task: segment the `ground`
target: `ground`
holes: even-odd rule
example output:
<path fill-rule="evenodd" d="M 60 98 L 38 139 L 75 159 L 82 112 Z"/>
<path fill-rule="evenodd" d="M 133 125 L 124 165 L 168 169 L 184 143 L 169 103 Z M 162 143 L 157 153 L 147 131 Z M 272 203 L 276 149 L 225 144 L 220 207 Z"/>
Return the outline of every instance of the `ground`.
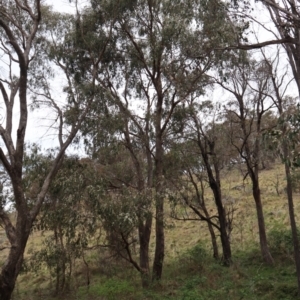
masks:
<path fill-rule="evenodd" d="M 139 299 L 225 299 L 295 299 L 297 291 L 296 274 L 294 266 L 289 228 L 289 220 L 285 188 L 285 178 L 282 164 L 278 163 L 271 168 L 260 172 L 262 197 L 270 246 L 275 260 L 275 266 L 267 266 L 261 261 L 258 242 L 258 232 L 254 202 L 252 198 L 251 184 L 248 178 L 244 181 L 240 171 L 234 168 L 230 170 L 223 170 L 222 177 L 222 191 L 227 204 L 232 206 L 235 210 L 231 239 L 233 254 L 233 265 L 229 268 L 216 261 L 212 257 L 212 252 L 206 223 L 198 221 L 178 221 L 169 217 L 170 208 L 166 214 L 166 256 L 162 283 L 155 285 L 146 291 L 141 288 L 139 274 L 125 262 L 120 261 L 105 265 L 100 258 L 102 254 L 94 251 L 87 254 L 90 274 L 90 284 L 86 285 L 86 270 L 81 262 L 77 262 L 77 267 L 72 280 L 71 291 L 55 298 L 52 292 L 54 288 L 48 271 L 45 267 L 37 273 L 31 272 L 25 272 L 19 276 L 13 299 L 19 300 L 56 299 L 116 299 L 120 300 Z M 28 243 L 26 258 L 29 258 L 32 252 L 41 248 L 43 239 L 48 233 L 34 232 Z M 214 213 L 213 199 L 207 190 L 207 202 L 210 213 Z M 299 220 L 300 195 L 295 193 L 295 210 Z M 7 244 L 3 229 L 0 233 L 0 248 Z M 4 262 L 7 250 L 2 250 L 0 254 L 0 261 Z M 154 239 L 151 243 L 152 255 L 154 248 Z"/>

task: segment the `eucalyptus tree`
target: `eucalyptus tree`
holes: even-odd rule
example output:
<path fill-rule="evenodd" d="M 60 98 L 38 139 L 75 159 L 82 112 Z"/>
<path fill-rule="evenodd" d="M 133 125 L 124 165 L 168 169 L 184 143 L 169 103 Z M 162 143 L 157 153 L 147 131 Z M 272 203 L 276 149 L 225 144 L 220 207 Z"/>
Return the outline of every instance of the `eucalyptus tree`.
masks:
<path fill-rule="evenodd" d="M 266 135 L 267 139 L 275 148 L 279 153 L 285 168 L 287 197 L 294 250 L 295 263 L 297 275 L 298 291 L 298 295 L 300 295 L 300 256 L 299 258 L 300 247 L 297 227 L 294 208 L 293 181 L 293 170 L 297 169 L 299 156 L 297 148 L 299 141 L 299 112 L 296 104 L 298 99 L 288 95 L 290 84 L 294 81 L 289 77 L 288 66 L 286 66 L 284 70 L 281 65 L 280 49 L 278 48 L 275 56 L 271 58 L 266 55 L 265 51 L 261 51 L 264 60 L 264 68 L 261 70 L 265 77 L 268 77 L 272 87 L 272 90 L 269 96 L 272 100 L 277 110 L 278 118 L 276 126 Z"/>
<path fill-rule="evenodd" d="M 298 89 L 298 97 L 300 94 L 300 72 L 299 49 L 299 27 L 300 13 L 298 1 L 291 0 L 274 1 L 276 0 L 262 0 L 256 2 L 261 2 L 268 12 L 271 19 L 271 26 L 267 26 L 258 20 L 254 20 L 261 26 L 273 34 L 274 38 L 263 42 L 255 43 L 249 43 L 246 45 L 237 46 L 247 50 L 266 47 L 265 46 L 277 44 L 282 45 L 286 52 L 291 70 Z M 278 76 L 278 65 L 279 59 L 278 51 L 274 59 L 267 58 L 262 50 L 266 65 L 268 65 L 269 71 L 264 74 L 270 77 L 274 90 L 274 94 L 272 98 L 277 107 L 281 122 L 280 130 L 284 132 L 287 130 L 287 123 L 285 123 L 284 99 L 283 95 L 287 92 L 283 78 L 287 75 L 285 73 Z M 293 198 L 291 178 L 291 171 L 289 163 L 290 157 L 287 140 L 283 139 L 282 148 L 285 165 L 285 170 L 287 178 L 287 191 L 290 218 L 293 236 L 294 245 L 295 249 L 295 253 L 299 253 L 299 244 L 297 234 L 296 224 L 294 214 Z M 296 259 L 295 257 L 298 281 L 298 294 L 300 294 L 300 262 L 298 256 Z M 248 15 L 250 19 L 253 17 Z"/>
<path fill-rule="evenodd" d="M 143 148 L 137 139 L 129 135 L 127 126 L 120 132 L 124 132 L 125 140 L 105 140 L 101 138 L 102 143 L 98 143 L 96 151 L 93 154 L 93 161 L 101 170 L 101 175 L 104 182 L 106 182 L 105 202 L 102 201 L 101 208 L 98 212 L 99 218 L 103 225 L 107 235 L 107 246 L 113 254 L 129 262 L 141 274 L 142 284 L 145 287 L 149 286 L 151 279 L 149 256 L 149 247 L 151 231 L 152 217 L 152 186 L 153 166 L 152 159 Z M 139 242 L 139 261 L 136 257 L 135 251 L 137 242 Z"/>
<path fill-rule="evenodd" d="M 94 98 L 94 81 L 84 90 L 79 91 L 72 72 L 64 62 L 62 56 L 72 54 L 74 49 L 63 35 L 72 28 L 73 23 L 68 16 L 57 14 L 51 14 L 50 10 L 42 6 L 39 0 L 33 1 L 0 1 L 0 43 L 2 67 L 0 78 L 0 86 L 3 112 L 4 116 L 0 129 L 1 138 L 3 142 L 0 151 L 0 159 L 9 177 L 12 188 L 13 201 L 16 211 L 16 220 L 15 224 L 9 217 L 4 206 L 0 206 L 0 218 L 1 224 L 5 229 L 7 237 L 11 246 L 7 259 L 2 268 L 0 276 L 0 299 L 10 299 L 19 273 L 22 265 L 24 252 L 31 228 L 44 202 L 50 184 L 60 167 L 66 150 L 73 140 Z M 28 110 L 30 104 L 45 105 L 52 108 L 54 122 L 59 145 L 53 159 L 44 177 L 35 198 L 30 200 L 30 206 L 26 197 L 23 184 L 24 180 L 24 158 L 26 129 L 29 121 L 33 117 Z M 67 88 L 64 89 L 66 100 L 62 105 L 51 92 L 49 81 L 50 75 L 55 73 L 49 64 L 54 61 L 65 75 Z M 13 117 L 14 109 L 19 109 L 18 117 Z M 35 103 L 29 101 L 29 94 L 36 96 L 31 98 Z M 59 45 L 62 52 L 57 51 Z M 105 49 L 105 41 L 102 48 Z"/>
<path fill-rule="evenodd" d="M 266 113 L 272 109 L 273 104 L 268 95 L 270 91 L 270 82 L 269 77 L 265 77 L 262 71 L 264 67 L 263 62 L 259 63 L 249 60 L 236 66 L 236 67 L 228 73 L 228 81 L 224 83 L 223 79 L 217 80 L 219 85 L 226 91 L 227 91 L 235 98 L 226 105 L 226 117 L 231 126 L 230 135 L 230 139 L 232 144 L 236 149 L 241 157 L 245 161 L 247 168 L 247 172 L 252 182 L 252 192 L 256 207 L 258 223 L 260 246 L 263 259 L 266 263 L 273 264 L 273 259 L 268 247 L 261 196 L 259 180 L 259 170 L 262 152 L 261 147 L 263 133 L 268 129 L 264 123 L 263 118 Z"/>
<path fill-rule="evenodd" d="M 122 70 L 120 66 L 124 61 L 123 52 L 112 46 L 105 62 L 100 67 L 101 73 L 97 76 L 99 101 L 93 103 L 81 131 L 87 152 L 98 166 L 103 170 L 103 178 L 107 183 L 107 199 L 111 198 L 111 204 L 116 206 L 112 211 L 108 202 L 98 214 L 105 225 L 109 240 L 108 246 L 121 257 L 129 262 L 140 272 L 143 286 L 148 286 L 151 281 L 151 277 L 149 257 L 149 247 L 152 224 L 152 211 L 153 161 L 150 140 L 150 118 L 138 118 L 127 108 L 113 91 L 114 87 L 122 86 Z M 96 29 L 105 16 L 109 16 L 113 20 L 117 20 L 115 14 L 119 8 L 109 7 L 104 2 L 102 11 L 87 9 L 77 19 L 77 33 L 75 42 L 85 55 L 85 61 L 79 55 L 71 61 L 76 70 L 86 70 L 78 75 L 78 80 L 84 80 L 90 76 L 90 70 L 86 68 L 86 61 L 99 56 L 98 43 L 101 37 Z M 132 254 L 132 247 L 136 242 L 132 243 L 130 233 L 138 228 L 138 239 L 140 246 L 138 263 Z M 124 220 L 116 213 L 121 210 L 134 220 L 133 224 L 136 228 L 121 225 Z M 119 34 L 118 30 L 111 30 L 112 41 L 116 43 Z M 147 107 L 146 115 L 150 116 L 150 101 Z M 129 201 L 129 194 L 136 202 Z M 125 207 L 118 205 L 121 200 Z M 112 242 L 112 232 L 116 240 Z M 132 207 L 128 210 L 130 202 Z M 126 252 L 120 251 L 121 247 Z"/>
<path fill-rule="evenodd" d="M 256 42 L 251 42 L 246 38 L 241 43 L 240 32 L 236 32 L 236 42 L 231 45 L 231 48 L 238 48 L 246 50 L 258 49 L 273 45 L 280 45 L 285 49 L 294 78 L 298 88 L 298 92 L 300 95 L 300 76 L 299 45 L 299 30 L 300 12 L 298 2 L 297 0 L 281 0 L 283 1 L 267 0 L 248 1 L 233 0 L 235 10 L 228 12 L 228 16 L 233 17 L 238 15 L 252 22 L 253 21 L 259 25 L 262 30 L 265 30 L 274 36 L 265 41 L 254 43 Z M 271 22 L 264 22 L 260 19 L 262 14 L 259 14 L 259 18 L 252 15 L 251 12 L 257 9 L 261 10 L 261 3 L 271 18 Z"/>
<path fill-rule="evenodd" d="M 192 99 L 189 103 L 190 111 L 190 126 L 188 138 L 190 138 L 195 144 L 198 149 L 211 191 L 212 190 L 217 213 L 216 218 L 218 222 L 213 222 L 211 218 L 212 225 L 219 231 L 223 253 L 222 259 L 224 264 L 228 266 L 232 264 L 232 258 L 230 240 L 230 235 L 232 228 L 232 213 L 234 212 L 226 207 L 222 194 L 221 183 L 221 171 L 224 167 L 228 157 L 228 148 L 224 148 L 224 144 L 228 144 L 227 143 L 223 136 L 227 137 L 221 127 L 217 125 L 220 112 L 217 108 L 212 103 L 208 101 L 201 104 L 197 103 L 197 99 Z M 211 115 L 212 121 L 208 122 L 202 117 L 207 114 Z"/>
<path fill-rule="evenodd" d="M 287 54 L 289 62 L 298 91 L 298 96 L 300 96 L 300 75 L 299 44 L 299 29 L 300 13 L 298 1 L 292 0 L 284 0 L 280 1 L 270 0 L 263 0 L 259 1 L 264 5 L 269 14 L 274 26 L 271 28 L 267 27 L 267 30 L 272 32 L 275 39 L 255 44 L 243 45 L 243 49 L 248 49 L 261 48 L 268 45 L 279 44 L 283 46 Z M 268 76 L 271 76 L 274 89 L 275 95 L 278 111 L 282 121 L 280 130 L 284 132 L 287 130 L 287 124 L 284 115 L 283 96 L 287 88 L 283 88 L 283 82 L 282 78 L 285 76 L 278 77 L 278 67 L 276 67 L 278 59 L 278 54 L 274 60 L 270 59 L 266 60 L 270 71 Z M 295 250 L 295 253 L 299 253 L 299 240 L 298 242 L 296 223 L 294 213 L 293 197 L 291 179 L 291 172 L 289 164 L 290 159 L 287 140 L 283 139 L 282 147 L 285 164 L 285 170 L 287 178 L 287 192 L 289 208 L 289 212 L 292 231 Z M 300 295 L 300 261 L 298 257 L 295 257 L 298 282 L 298 295 Z M 261 26 L 266 27 L 266 26 L 259 22 Z"/>
<path fill-rule="evenodd" d="M 153 176 L 153 186 L 155 193 L 155 251 L 153 263 L 153 280 L 159 280 L 162 275 L 165 243 L 164 226 L 164 203 L 165 199 L 164 190 L 163 162 L 164 158 L 164 143 L 171 116 L 176 106 L 183 102 L 190 91 L 186 91 L 182 88 L 185 84 L 189 84 L 191 89 L 195 89 L 204 71 L 199 68 L 185 74 L 191 62 L 185 60 L 179 48 L 183 38 L 192 34 L 187 25 L 193 21 L 192 9 L 195 3 L 177 3 L 166 1 L 157 2 L 151 1 L 139 1 L 129 14 L 122 14 L 118 20 L 118 29 L 121 35 L 120 43 L 127 52 L 125 58 L 128 62 L 123 65 L 122 69 L 126 82 L 124 82 L 124 98 L 120 99 L 113 85 L 111 92 L 123 102 L 118 102 L 120 109 L 129 108 L 128 102 L 136 98 L 143 101 L 144 109 L 148 114 L 141 114 L 142 120 L 147 123 L 147 119 L 150 118 L 150 129 L 153 133 L 148 138 L 151 144 L 154 161 Z M 135 118 L 135 123 L 142 123 Z"/>
<path fill-rule="evenodd" d="M 183 1 L 170 1 L 166 0 L 156 1 L 149 0 L 127 1 L 106 1 L 94 0 L 87 12 L 91 12 L 95 19 L 101 21 L 103 15 L 110 16 L 115 21 L 111 33 L 116 39 L 115 47 L 110 53 L 114 60 L 107 63 L 106 69 L 97 78 L 99 84 L 110 98 L 113 107 L 117 107 L 124 121 L 123 129 L 119 131 L 120 135 L 129 151 L 136 168 L 136 172 L 140 172 L 139 162 L 132 146 L 138 143 L 143 152 L 148 165 L 146 168 L 149 175 L 140 180 L 140 189 L 150 188 L 154 190 L 155 214 L 155 251 L 152 276 L 153 280 L 161 279 L 164 257 L 165 240 L 164 231 L 164 204 L 165 200 L 164 181 L 164 157 L 171 124 L 171 119 L 176 107 L 182 106 L 192 93 L 202 94 L 203 90 L 203 82 L 207 80 L 206 72 L 219 60 L 224 59 L 227 53 L 214 51 L 215 47 L 227 45 L 232 35 L 231 30 L 232 26 L 228 21 L 225 11 L 225 4 L 221 1 L 200 1 L 195 0 Z M 147 229 L 146 249 L 149 245 L 151 223 L 140 227 L 140 237 L 144 235 L 142 228 Z M 87 13 L 86 20 L 90 20 L 91 15 Z M 97 36 L 97 32 L 92 27 L 91 31 Z M 86 16 L 82 15 L 82 24 L 85 24 L 84 20 Z M 93 56 L 98 52 L 94 47 Z"/>
<path fill-rule="evenodd" d="M 209 211 L 207 205 L 211 204 L 211 200 L 207 193 L 207 191 L 210 187 L 209 179 L 207 175 L 205 163 L 203 161 L 201 152 L 195 140 L 187 140 L 181 143 L 174 142 L 171 149 L 166 156 L 164 163 L 166 167 L 165 176 L 168 183 L 168 190 L 167 194 L 172 208 L 171 217 L 178 220 L 202 221 L 207 223 L 208 229 L 211 237 L 213 253 L 213 256 L 216 260 L 220 258 L 218 246 L 217 235 L 215 231 L 220 232 L 220 225 L 218 213 L 215 213 L 215 209 Z M 230 258 L 227 257 L 225 261 L 230 264 Z M 225 207 L 221 201 L 223 209 Z"/>
<path fill-rule="evenodd" d="M 93 248 L 92 241 L 92 236 L 96 235 L 98 227 L 96 212 L 99 208 L 99 197 L 103 190 L 103 186 L 96 170 L 89 160 L 80 159 L 77 157 L 67 156 L 64 160 L 60 169 L 51 184 L 39 215 L 34 223 L 33 230 L 46 231 L 47 235 L 43 241 L 41 248 L 33 251 L 28 259 L 31 271 L 39 272 L 45 265 L 54 281 L 55 291 L 55 295 L 64 293 L 70 289 L 71 278 L 75 268 L 76 260 L 81 260 L 85 264 L 87 271 L 87 284 L 89 284 L 89 267 L 85 257 L 85 252 L 89 246 Z M 24 178 L 25 195 L 28 203 L 33 202 L 43 182 L 43 178 L 47 172 L 53 159 L 53 150 L 43 154 L 35 146 L 28 150 L 24 158 L 24 167 L 26 171 Z"/>
<path fill-rule="evenodd" d="M 300 68 L 299 53 L 300 49 L 299 40 L 299 31 L 300 11 L 298 1 L 292 0 L 285 0 L 278 2 L 274 0 L 265 0 L 261 1 L 266 8 L 276 29 L 274 29 L 275 35 L 281 43 L 287 54 L 290 66 L 293 73 L 294 78 L 298 88 L 298 92 L 300 96 Z"/>

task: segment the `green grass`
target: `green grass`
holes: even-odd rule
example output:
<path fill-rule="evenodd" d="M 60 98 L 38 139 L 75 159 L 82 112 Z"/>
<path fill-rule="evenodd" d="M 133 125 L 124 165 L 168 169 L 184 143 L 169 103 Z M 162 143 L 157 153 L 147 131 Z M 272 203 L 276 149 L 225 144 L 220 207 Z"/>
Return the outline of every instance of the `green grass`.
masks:
<path fill-rule="evenodd" d="M 195 247 L 168 262 L 165 266 L 163 279 L 161 283 L 147 290 L 143 290 L 140 285 L 140 278 L 130 269 L 120 269 L 118 276 L 107 277 L 95 275 L 89 287 L 85 286 L 81 286 L 69 293 L 57 298 L 53 298 L 49 292 L 49 288 L 28 290 L 24 293 L 16 291 L 14 299 L 26 300 L 47 299 L 83 300 L 88 299 L 128 300 L 151 299 L 155 300 L 163 299 L 194 300 L 201 299 L 205 300 L 226 299 L 230 300 L 241 299 L 263 299 L 267 300 L 282 299 L 295 299 L 297 291 L 296 278 L 293 262 L 289 260 L 283 261 L 281 254 L 275 257 L 276 265 L 271 267 L 262 263 L 258 250 L 256 249 L 234 253 L 234 264 L 228 268 L 213 259 L 202 245 L 196 245 Z"/>

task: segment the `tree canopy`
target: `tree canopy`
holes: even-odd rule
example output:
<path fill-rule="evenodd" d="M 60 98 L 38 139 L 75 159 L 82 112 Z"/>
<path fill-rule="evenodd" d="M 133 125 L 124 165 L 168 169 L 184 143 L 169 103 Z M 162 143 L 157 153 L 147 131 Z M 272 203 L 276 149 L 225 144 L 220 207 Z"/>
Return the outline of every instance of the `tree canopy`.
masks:
<path fill-rule="evenodd" d="M 90 281 L 89 265 L 85 257 L 89 249 L 107 248 L 112 256 L 130 263 L 141 277 L 142 287 L 148 288 L 162 279 L 166 250 L 165 230 L 167 217 L 205 222 L 209 231 L 214 257 L 228 267 L 234 262 L 230 237 L 233 230 L 235 209 L 227 200 L 223 185 L 225 171 L 238 166 L 244 181 L 250 177 L 253 200 L 257 215 L 258 236 L 262 260 L 272 266 L 274 261 L 268 245 L 260 181 L 260 170 L 281 157 L 285 167 L 287 196 L 293 239 L 298 282 L 300 295 L 300 271 L 299 244 L 293 204 L 292 176 L 299 164 L 299 110 L 293 97 L 287 93 L 294 83 L 300 94 L 299 31 L 299 9 L 295 1 L 259 1 L 275 26 L 268 28 L 251 14 L 258 4 L 247 1 L 199 0 L 91 0 L 83 7 L 76 6 L 74 14 L 59 13 L 39 0 L 25 1 L 0 1 L 0 93 L 2 116 L 0 127 L 1 143 L 0 147 L 1 177 L 0 225 L 4 228 L 10 247 L 0 275 L 0 297 L 5 300 L 11 298 L 19 274 L 24 264 L 24 254 L 32 228 L 41 228 L 49 233 L 43 248 L 32 256 L 39 262 L 37 269 L 46 263 L 55 281 L 56 295 L 70 288 L 73 267 L 78 259 L 82 259 Z M 44 150 L 44 145 L 31 145 L 26 134 L 35 114 L 48 112 L 52 122 L 46 130 L 54 134 L 57 146 Z M 274 39 L 252 43 L 251 39 L 258 34 L 251 32 L 252 21 L 274 34 Z M 65 153 L 71 146 L 74 152 L 85 149 L 85 157 L 72 156 Z M 11 220 L 7 206 L 11 202 L 16 218 Z M 276 51 L 268 53 L 263 47 L 277 44 Z M 284 50 L 288 63 L 281 68 L 283 54 L 280 49 Z M 252 54 L 252 49 L 262 49 Z"/>

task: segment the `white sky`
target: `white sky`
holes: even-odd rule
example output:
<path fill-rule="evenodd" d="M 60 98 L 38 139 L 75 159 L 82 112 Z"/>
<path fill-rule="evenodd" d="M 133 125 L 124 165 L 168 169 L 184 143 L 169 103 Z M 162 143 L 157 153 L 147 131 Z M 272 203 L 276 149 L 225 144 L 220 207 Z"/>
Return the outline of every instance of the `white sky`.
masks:
<path fill-rule="evenodd" d="M 53 114 L 51 110 L 44 109 L 42 110 L 37 110 L 33 112 L 29 112 L 28 126 L 26 136 L 26 140 L 40 144 L 45 148 L 53 147 L 58 145 L 56 137 L 53 130 L 49 130 L 49 125 L 54 121 L 48 121 L 53 119 Z M 44 2 L 53 6 L 54 9 L 60 12 L 75 13 L 75 1 L 63 0 L 54 0 L 52 1 L 48 0 Z M 255 3 L 255 14 L 258 19 L 263 22 L 264 25 L 273 28 L 271 20 L 270 22 L 266 12 L 259 3 Z M 257 24 L 253 22 L 253 32 L 257 32 L 257 34 L 259 41 L 263 41 L 274 38 L 271 33 L 264 30 Z M 62 93 L 62 85 L 60 79 L 53 82 L 54 89 L 53 90 L 59 100 L 64 101 L 64 95 Z M 224 100 L 224 92 L 220 92 L 219 90 L 209 90 L 207 97 L 211 97 L 219 100 L 221 94 Z M 78 0 L 78 4 L 81 8 L 87 5 L 89 1 L 83 0 Z M 265 49 L 266 53 L 271 55 L 274 51 L 274 47 L 269 47 Z M 284 54 L 282 61 L 284 66 L 287 62 L 287 58 Z M 72 147 L 68 152 L 71 153 L 79 152 Z M 255 42 L 255 38 L 252 36 L 251 41 Z M 293 89 L 291 89 L 291 94 L 293 94 Z M 84 154 L 82 149 L 80 154 Z"/>
<path fill-rule="evenodd" d="M 249 42 L 261 42 L 275 38 L 273 33 L 262 28 L 261 24 L 267 28 L 272 29 L 276 32 L 275 28 L 272 21 L 270 20 L 268 12 L 266 10 L 260 2 L 253 3 L 255 8 L 253 12 L 253 17 L 258 20 L 259 20 L 260 24 L 253 21 L 251 24 L 251 31 L 256 35 L 249 35 Z M 71 2 L 68 0 L 56 0 L 52 1 L 48 0 L 47 3 L 51 4 L 55 10 L 62 12 L 66 12 L 75 13 L 75 1 L 73 0 Z M 209 89 L 206 96 L 203 98 L 209 98 L 218 100 L 226 98 L 226 94 L 223 90 L 217 89 L 213 90 Z M 276 51 L 276 46 L 270 46 L 263 48 L 266 54 L 271 57 Z M 282 49 L 282 67 L 283 69 L 288 62 L 287 57 L 283 48 Z M 88 5 L 89 1 L 85 0 L 77 0 L 79 7 L 83 7 Z M 297 89 L 291 85 L 289 91 L 291 96 L 297 96 Z M 261 54 L 259 49 L 253 54 L 258 57 Z M 59 83 L 57 87 L 59 90 Z M 46 138 L 44 135 L 44 142 Z"/>
<path fill-rule="evenodd" d="M 54 10 L 58 11 L 59 12 L 72 13 L 76 11 L 76 0 L 70 0 L 72 1 L 66 0 L 47 0 L 44 2 L 52 6 L 53 6 Z M 77 3 L 79 7 L 83 7 L 88 5 L 89 4 L 89 0 L 77 0 Z"/>
<path fill-rule="evenodd" d="M 55 119 L 56 114 L 53 110 L 49 109 L 39 109 L 32 112 L 30 112 L 30 116 L 28 119 L 28 125 L 26 135 L 26 140 L 32 143 L 36 143 L 41 145 L 45 149 L 58 146 L 57 131 L 51 127 L 53 124 L 55 129 L 56 124 L 55 123 Z M 63 0 L 48 0 L 44 2 L 52 6 L 54 10 L 64 13 L 76 13 L 75 1 Z M 64 102 L 66 94 L 62 93 L 64 78 L 63 76 L 58 76 L 52 83 L 52 94 L 57 102 Z M 84 154 L 83 150 L 79 150 L 74 147 L 70 147 L 67 152 L 73 154 L 77 153 L 82 155 Z M 79 1 L 77 2 L 82 2 L 81 4 L 88 1 Z"/>
<path fill-rule="evenodd" d="M 53 6 L 54 10 L 56 10 L 60 12 L 70 12 L 75 11 L 75 1 L 63 0 L 47 0 L 44 2 L 52 6 Z"/>

